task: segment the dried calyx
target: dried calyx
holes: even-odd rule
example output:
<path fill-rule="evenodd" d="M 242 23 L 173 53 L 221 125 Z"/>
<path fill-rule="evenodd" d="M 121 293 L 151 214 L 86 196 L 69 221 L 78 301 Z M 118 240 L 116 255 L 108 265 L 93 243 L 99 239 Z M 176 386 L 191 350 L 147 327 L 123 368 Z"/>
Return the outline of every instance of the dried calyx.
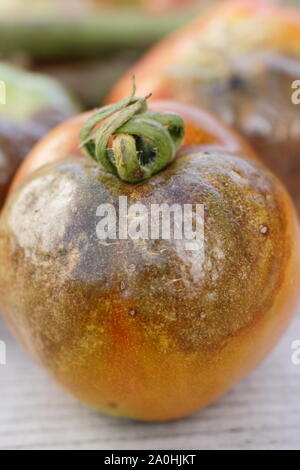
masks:
<path fill-rule="evenodd" d="M 137 183 L 150 177 L 164 168 L 173 160 L 184 136 L 184 126 L 183 119 L 178 115 L 173 113 L 148 111 L 147 100 L 150 95 L 140 99 L 135 96 L 136 88 L 134 80 L 131 95 L 118 103 L 100 108 L 87 120 L 80 133 L 80 142 L 86 153 L 102 166 L 104 170 L 117 176 L 122 180 L 129 183 Z"/>

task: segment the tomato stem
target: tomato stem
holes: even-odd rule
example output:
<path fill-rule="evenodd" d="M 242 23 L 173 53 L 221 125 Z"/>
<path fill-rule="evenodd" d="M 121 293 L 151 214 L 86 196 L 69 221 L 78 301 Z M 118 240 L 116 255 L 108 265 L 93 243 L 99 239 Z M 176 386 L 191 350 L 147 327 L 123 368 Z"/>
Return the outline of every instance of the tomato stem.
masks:
<path fill-rule="evenodd" d="M 135 96 L 136 88 L 134 79 L 130 96 L 115 104 L 106 106 L 98 110 L 87 120 L 80 133 L 80 143 L 87 153 L 108 172 L 118 176 L 122 180 L 129 183 L 137 183 L 149 178 L 167 166 L 174 158 L 184 136 L 184 123 L 182 118 L 174 113 L 149 111 L 147 105 L 148 96 L 141 98 Z"/>
<path fill-rule="evenodd" d="M 185 24 L 192 17 L 191 12 L 162 15 L 153 15 L 123 11 L 119 10 L 115 13 L 105 13 L 102 8 L 99 13 L 95 13 L 75 16 L 69 14 L 67 18 L 49 14 L 32 16 L 20 13 L 8 18 L 2 15 L 0 19 L 0 48 L 1 56 L 8 57 L 17 52 L 24 51 L 31 57 L 38 60 L 76 59 L 80 58 L 97 57 L 101 54 L 107 55 L 114 52 L 118 53 L 122 50 L 135 50 L 142 51 L 163 37 Z"/>

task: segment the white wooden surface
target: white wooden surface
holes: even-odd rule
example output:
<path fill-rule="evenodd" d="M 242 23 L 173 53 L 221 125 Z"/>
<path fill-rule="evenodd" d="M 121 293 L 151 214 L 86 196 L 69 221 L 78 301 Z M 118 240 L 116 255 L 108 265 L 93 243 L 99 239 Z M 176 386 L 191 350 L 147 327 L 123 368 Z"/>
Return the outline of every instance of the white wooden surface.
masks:
<path fill-rule="evenodd" d="M 0 339 L 5 341 L 7 346 L 7 366 L 0 366 L 0 449 L 103 449 L 107 450 L 126 449 L 170 449 L 300 449 L 300 366 L 293 365 L 291 358 L 291 342 L 300 338 L 300 314 L 294 322 L 280 344 L 262 366 L 237 387 L 209 408 L 186 419 L 164 424 L 146 424 L 112 418 L 90 411 L 68 396 L 49 380 L 43 371 L 34 366 L 9 334 L 1 319 L 0 322 Z"/>

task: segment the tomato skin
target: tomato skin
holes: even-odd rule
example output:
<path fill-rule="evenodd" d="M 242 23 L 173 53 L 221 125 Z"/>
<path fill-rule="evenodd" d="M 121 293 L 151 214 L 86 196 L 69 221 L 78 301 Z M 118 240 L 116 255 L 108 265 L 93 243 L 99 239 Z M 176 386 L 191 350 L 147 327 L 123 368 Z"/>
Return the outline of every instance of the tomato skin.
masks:
<path fill-rule="evenodd" d="M 79 150 L 78 131 L 90 114 L 81 115 L 58 127 L 39 143 L 20 169 L 0 217 L 0 307 L 15 336 L 28 352 L 59 384 L 85 404 L 110 414 L 148 421 L 164 421 L 184 416 L 206 406 L 224 393 L 256 366 L 270 351 L 287 327 L 299 301 L 300 243 L 299 229 L 293 205 L 281 183 L 267 171 L 241 139 L 205 112 L 174 103 L 153 103 L 153 109 L 176 110 L 184 117 L 187 132 L 184 144 L 174 162 L 149 180 L 135 185 L 127 184 L 105 172 Z M 152 203 L 203 203 L 206 211 L 206 248 L 204 265 L 200 265 L 198 254 L 186 253 L 176 240 L 140 241 L 118 240 L 108 246 L 99 242 L 95 234 L 97 206 L 108 201 L 117 206 L 119 196 L 128 196 L 129 204 L 139 202 L 150 208 Z"/>
<path fill-rule="evenodd" d="M 142 95 L 147 90 L 152 90 L 153 99 L 170 99 L 208 109 L 225 122 L 233 127 L 247 139 L 267 165 L 286 185 L 300 213 L 300 159 L 299 106 L 292 103 L 292 81 L 299 79 L 300 61 L 300 13 L 298 9 L 294 10 L 259 0 L 234 0 L 227 2 L 220 2 L 221 6 L 213 8 L 208 15 L 202 16 L 186 27 L 164 40 L 147 53 L 120 81 L 109 96 L 106 102 L 112 102 L 119 99 L 128 93 L 131 77 L 134 72 L 139 85 L 138 93 Z"/>

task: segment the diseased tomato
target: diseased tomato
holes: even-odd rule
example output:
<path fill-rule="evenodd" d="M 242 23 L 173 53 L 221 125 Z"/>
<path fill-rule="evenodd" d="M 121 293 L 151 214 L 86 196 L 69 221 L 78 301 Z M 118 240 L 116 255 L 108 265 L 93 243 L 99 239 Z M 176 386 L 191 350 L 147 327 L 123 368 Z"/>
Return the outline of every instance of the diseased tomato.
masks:
<path fill-rule="evenodd" d="M 231 387 L 257 365 L 273 347 L 289 323 L 299 297 L 299 230 L 293 205 L 281 183 L 264 167 L 241 139 L 205 112 L 172 102 L 151 103 L 150 111 L 146 109 L 146 101 L 132 96 L 120 104 L 76 117 L 56 129 L 37 145 L 18 173 L 0 218 L 0 305 L 7 321 L 16 336 L 31 355 L 58 383 L 84 403 L 110 414 L 144 420 L 167 420 L 183 416 L 207 405 Z M 198 240 L 198 249 L 191 250 L 180 237 L 115 236 L 113 229 L 107 239 L 99 237 L 99 207 L 120 214 L 120 199 L 126 197 L 130 208 L 136 203 L 149 215 L 156 205 L 204 205 L 204 240 Z M 131 213 L 127 223 L 136 223 Z"/>

